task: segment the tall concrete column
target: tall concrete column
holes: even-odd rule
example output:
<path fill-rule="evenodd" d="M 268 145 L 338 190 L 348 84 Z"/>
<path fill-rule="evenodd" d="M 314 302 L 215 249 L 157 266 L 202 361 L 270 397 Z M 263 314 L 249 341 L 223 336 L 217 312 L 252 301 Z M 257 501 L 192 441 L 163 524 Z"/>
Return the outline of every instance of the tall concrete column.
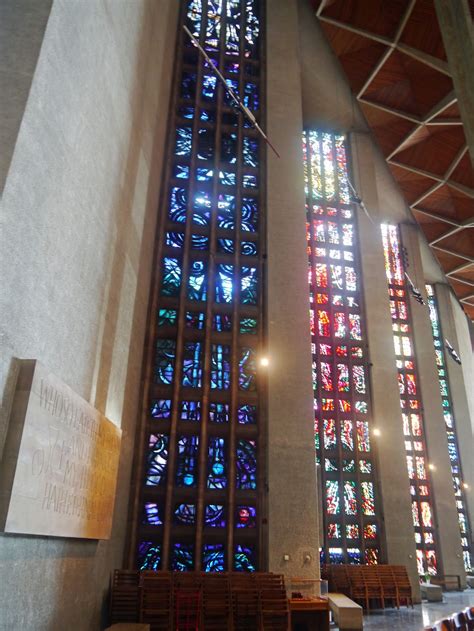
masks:
<path fill-rule="evenodd" d="M 300 70 L 298 51 L 297 9 L 295 0 L 272 0 L 268 7 L 267 24 L 267 134 L 282 155 L 280 159 L 268 150 L 267 193 L 267 212 L 268 264 L 267 268 L 268 352 L 271 364 L 268 373 L 269 426 L 268 430 L 269 448 L 268 480 L 269 490 L 269 570 L 291 576 L 304 576 L 314 578 L 319 576 L 319 546 L 314 436 L 313 396 L 311 376 L 311 347 L 309 317 L 309 291 L 307 279 L 306 226 L 302 150 L 302 116 Z"/>
<path fill-rule="evenodd" d="M 465 496 L 471 529 L 471 539 L 474 525 L 474 460 L 472 453 L 474 443 L 473 420 L 471 419 L 467 397 L 468 388 L 472 388 L 472 384 L 466 383 L 462 365 L 458 364 L 446 354 L 446 367 L 460 455 L 463 475 L 463 481 L 470 487 L 465 490 Z M 455 324 L 451 295 L 452 291 L 447 284 L 436 283 L 435 289 L 438 306 L 442 337 L 450 341 L 454 348 L 459 352 L 460 342 Z"/>
<path fill-rule="evenodd" d="M 416 563 L 416 551 L 411 507 L 410 488 L 406 461 L 394 345 L 380 224 L 381 203 L 378 196 L 370 138 L 364 134 L 352 134 L 352 155 L 357 155 L 359 163 L 354 170 L 359 176 L 356 186 L 363 196 L 365 204 L 370 210 L 374 223 L 362 211 L 358 211 L 358 221 L 369 358 L 371 363 L 371 390 L 374 425 L 380 429 L 382 435 L 376 438 L 378 477 L 385 531 L 387 562 L 391 564 L 405 565 L 408 570 L 414 591 L 414 597 L 419 601 L 419 582 Z"/>
<path fill-rule="evenodd" d="M 474 40 L 472 20 L 467 0 L 434 0 L 439 25 L 448 60 L 449 67 L 452 77 L 471 159 L 474 167 L 474 75 L 472 64 L 474 57 Z"/>
<path fill-rule="evenodd" d="M 410 294 L 410 301 L 415 351 L 418 370 L 418 386 L 420 390 L 423 408 L 426 444 L 429 463 L 436 467 L 431 472 L 431 485 L 438 544 L 442 573 L 460 575 L 463 583 L 465 583 L 465 575 L 457 514 L 448 449 L 448 446 L 442 407 L 429 312 L 428 307 L 420 305 Z M 419 228 L 412 224 L 401 224 L 401 238 L 408 255 L 408 273 L 412 281 L 420 289 L 426 301 L 424 277 L 419 245 Z"/>

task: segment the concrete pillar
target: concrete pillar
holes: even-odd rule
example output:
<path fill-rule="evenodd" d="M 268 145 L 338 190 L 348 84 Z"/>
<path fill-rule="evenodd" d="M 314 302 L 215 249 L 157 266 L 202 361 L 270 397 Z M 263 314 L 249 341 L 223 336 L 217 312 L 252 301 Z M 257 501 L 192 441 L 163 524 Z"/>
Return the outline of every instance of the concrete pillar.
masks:
<path fill-rule="evenodd" d="M 302 150 L 302 116 L 300 70 L 298 51 L 297 9 L 295 0 L 272 0 L 267 17 L 267 134 L 282 156 L 280 160 L 268 149 L 267 194 L 267 223 L 268 257 L 267 273 L 268 351 L 271 364 L 268 372 L 269 452 L 268 468 L 269 532 L 269 570 L 291 576 L 319 577 L 319 546 L 314 438 L 313 395 L 311 377 L 311 347 L 309 317 L 309 291 L 307 279 L 306 226 Z M 289 561 L 284 561 L 284 555 L 289 555 Z"/>
<path fill-rule="evenodd" d="M 471 540 L 474 521 L 474 496 L 473 492 L 474 486 L 474 460 L 472 453 L 474 444 L 473 419 L 471 420 L 467 396 L 468 390 L 473 384 L 466 383 L 462 365 L 457 364 L 446 352 L 446 367 L 458 442 L 464 482 L 468 484 L 468 488 L 465 492 L 465 497 L 471 530 Z M 452 291 L 447 284 L 436 283 L 435 289 L 438 306 L 442 337 L 447 338 L 457 351 L 461 346 L 455 323 L 451 298 Z M 474 544 L 472 540 L 470 545 Z"/>
<path fill-rule="evenodd" d="M 380 225 L 380 202 L 378 197 L 370 137 L 365 134 L 352 134 L 352 154 L 358 156 L 359 163 L 354 170 L 359 176 L 356 186 L 363 196 L 365 204 L 370 210 L 374 223 L 370 221 L 363 211 L 358 211 L 359 235 L 369 357 L 371 364 L 371 390 L 374 425 L 381 429 L 381 436 L 376 439 L 378 476 L 386 541 L 387 563 L 407 566 L 414 591 L 414 597 L 419 601 L 419 582 L 416 563 L 416 552 L 411 507 L 410 488 L 406 462 L 397 373 L 391 321 L 388 290 Z"/>
<path fill-rule="evenodd" d="M 420 390 L 423 410 L 428 461 L 436 467 L 431 473 L 431 486 L 440 558 L 438 562 L 442 574 L 453 574 L 461 576 L 461 580 L 465 585 L 465 573 L 463 563 L 459 529 L 444 420 L 443 416 L 430 319 L 428 307 L 419 304 L 410 294 L 410 302 L 412 318 L 415 353 L 418 371 L 418 386 Z M 426 300 L 425 285 L 419 245 L 419 228 L 412 224 L 401 224 L 401 239 L 408 256 L 408 273 L 412 281 L 420 290 Z"/>
<path fill-rule="evenodd" d="M 474 75 L 472 64 L 474 57 L 474 40 L 472 20 L 467 0 L 434 0 L 435 7 L 451 74 L 453 81 L 465 134 L 470 153 L 471 161 L 474 167 Z"/>
<path fill-rule="evenodd" d="M 3 190 L 28 97 L 33 77 L 51 8 L 52 0 L 3 0 L 0 4 L 0 94 L 2 94 L 2 115 L 0 119 L 0 144 L 2 148 L 0 155 L 0 195 Z"/>

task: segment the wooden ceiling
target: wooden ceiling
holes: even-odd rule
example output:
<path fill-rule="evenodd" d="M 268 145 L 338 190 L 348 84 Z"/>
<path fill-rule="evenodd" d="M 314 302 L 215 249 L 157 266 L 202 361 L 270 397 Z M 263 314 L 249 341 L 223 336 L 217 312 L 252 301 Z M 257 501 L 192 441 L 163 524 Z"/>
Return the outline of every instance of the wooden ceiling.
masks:
<path fill-rule="evenodd" d="M 316 0 L 313 4 L 324 31 L 343 68 L 385 158 L 427 240 L 468 316 L 474 320 L 474 173 L 468 152 L 461 119 L 434 6 L 433 0 Z"/>

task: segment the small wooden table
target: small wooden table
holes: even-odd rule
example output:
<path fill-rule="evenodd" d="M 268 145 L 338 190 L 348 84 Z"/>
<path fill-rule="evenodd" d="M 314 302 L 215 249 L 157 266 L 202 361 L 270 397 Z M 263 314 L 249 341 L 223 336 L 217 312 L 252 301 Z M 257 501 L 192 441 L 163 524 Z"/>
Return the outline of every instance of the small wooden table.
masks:
<path fill-rule="evenodd" d="M 329 631 L 329 604 L 327 599 L 323 598 L 304 598 L 300 599 L 289 599 L 289 605 L 291 621 L 291 627 L 292 631 Z"/>

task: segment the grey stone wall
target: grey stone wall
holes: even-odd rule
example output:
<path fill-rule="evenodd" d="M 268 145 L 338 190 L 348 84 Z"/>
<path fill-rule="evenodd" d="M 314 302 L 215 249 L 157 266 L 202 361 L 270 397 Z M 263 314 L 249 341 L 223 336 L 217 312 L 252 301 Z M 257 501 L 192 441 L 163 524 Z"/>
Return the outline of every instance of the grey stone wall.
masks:
<path fill-rule="evenodd" d="M 7 411 L 12 389 L 11 357 L 36 358 L 124 430 L 112 539 L 100 542 L 38 537 L 0 535 L 0 574 L 3 578 L 0 593 L 0 630 L 99 630 L 111 570 L 122 563 L 135 422 L 139 403 L 140 375 L 155 225 L 179 3 L 172 0 L 89 0 L 85 1 L 55 0 L 52 6 L 3 194 L 1 315 L 4 326 L 0 383 Z M 6 434 L 6 414 L 0 435 Z"/>

